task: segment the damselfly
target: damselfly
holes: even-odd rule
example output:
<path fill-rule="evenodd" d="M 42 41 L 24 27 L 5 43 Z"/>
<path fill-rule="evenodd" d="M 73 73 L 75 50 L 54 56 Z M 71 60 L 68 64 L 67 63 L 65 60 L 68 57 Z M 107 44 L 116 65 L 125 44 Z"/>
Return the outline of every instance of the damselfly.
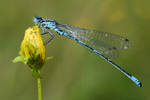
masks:
<path fill-rule="evenodd" d="M 44 43 L 46 44 L 51 40 L 52 40 L 54 36 L 48 29 L 54 30 L 55 31 L 60 35 L 66 36 L 67 37 L 75 41 L 83 46 L 87 48 L 96 54 L 102 57 L 103 58 L 119 70 L 124 74 L 136 84 L 140 87 L 142 87 L 142 83 L 137 79 L 133 76 L 128 73 L 120 67 L 110 60 L 110 59 L 119 57 L 118 56 L 118 50 L 123 50 L 128 49 L 131 47 L 131 43 L 130 42 L 127 38 L 112 34 L 105 32 L 97 31 L 93 30 L 85 29 L 70 25 L 64 24 L 59 23 L 54 20 L 48 19 L 41 19 L 43 18 L 39 16 L 35 16 L 33 20 L 33 22 L 38 23 L 38 27 L 42 27 L 43 31 L 43 34 L 49 33 L 52 36 Z M 46 33 L 44 32 L 47 31 Z"/>

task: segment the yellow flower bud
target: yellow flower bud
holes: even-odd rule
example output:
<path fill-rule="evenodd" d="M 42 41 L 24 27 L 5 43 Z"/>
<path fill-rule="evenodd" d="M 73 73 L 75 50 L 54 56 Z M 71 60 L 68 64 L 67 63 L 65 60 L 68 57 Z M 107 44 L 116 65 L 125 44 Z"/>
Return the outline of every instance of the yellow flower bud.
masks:
<path fill-rule="evenodd" d="M 31 59 L 29 60 L 34 60 L 34 56 L 35 56 L 37 51 L 35 47 L 34 48 L 34 44 L 33 46 L 29 41 L 25 40 L 23 40 L 21 44 L 21 52 L 23 57 L 27 57 Z"/>
<path fill-rule="evenodd" d="M 27 57 L 29 58 L 31 63 L 34 63 L 35 62 L 39 64 L 42 64 L 45 58 L 46 54 L 45 46 L 43 41 L 41 35 L 39 28 L 36 26 L 35 26 L 31 28 L 28 28 L 25 32 L 24 40 L 22 41 L 21 48 L 21 52 L 23 57 Z M 37 59 L 36 57 L 36 54 L 38 51 L 39 55 Z M 31 65 L 29 62 L 28 65 Z"/>
<path fill-rule="evenodd" d="M 25 33 L 24 39 L 21 44 L 21 51 L 19 52 L 20 56 L 16 57 L 13 61 L 14 63 L 20 61 L 27 65 L 31 68 L 31 72 L 33 76 L 37 77 L 41 77 L 40 74 L 40 70 L 43 66 L 48 60 L 53 58 L 54 57 L 49 57 L 45 58 L 46 54 L 45 44 L 44 43 L 42 39 L 40 31 L 38 27 L 39 26 L 35 26 L 33 27 L 31 29 L 31 27 L 26 30 Z"/>

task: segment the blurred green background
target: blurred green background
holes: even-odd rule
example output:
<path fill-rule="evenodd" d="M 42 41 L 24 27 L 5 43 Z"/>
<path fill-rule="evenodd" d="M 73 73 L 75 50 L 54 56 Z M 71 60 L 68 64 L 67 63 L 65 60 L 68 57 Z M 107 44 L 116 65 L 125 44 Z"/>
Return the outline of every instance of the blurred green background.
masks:
<path fill-rule="evenodd" d="M 37 100 L 37 85 L 36 78 L 31 76 L 31 72 L 29 67 L 24 65 L 22 62 L 18 63 L 12 63 L 12 61 L 15 57 L 19 55 L 21 41 L 23 40 L 25 30 L 29 27 L 31 27 L 35 24 L 32 22 L 34 15 L 42 16 L 44 18 L 53 19 L 61 23 L 65 23 L 84 28 L 98 30 L 112 33 L 126 37 L 130 40 L 132 44 L 132 48 L 124 51 L 120 51 L 120 57 L 117 59 L 113 59 L 114 62 L 120 66 L 140 80 L 143 84 L 143 88 L 140 88 L 119 71 L 106 61 L 100 57 L 78 44 L 74 41 L 70 39 L 63 36 L 57 35 L 57 32 L 51 31 L 55 36 L 53 40 L 46 46 L 47 56 L 53 56 L 55 57 L 46 64 L 41 71 L 42 77 L 42 86 L 43 100 L 150 100 L 150 5 L 150 0 L 11 0 L 9 1 L 5 0 L 1 0 L 0 3 L 0 50 L 0 100 Z M 50 37 L 49 35 L 46 37 Z"/>

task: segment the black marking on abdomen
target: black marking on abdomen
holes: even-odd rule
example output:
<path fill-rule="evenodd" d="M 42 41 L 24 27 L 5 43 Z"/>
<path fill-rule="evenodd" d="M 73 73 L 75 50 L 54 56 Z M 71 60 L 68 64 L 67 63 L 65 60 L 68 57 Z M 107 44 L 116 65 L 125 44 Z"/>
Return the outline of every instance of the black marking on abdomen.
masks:
<path fill-rule="evenodd" d="M 116 50 L 116 47 L 113 47 L 114 50 Z"/>
<path fill-rule="evenodd" d="M 51 29 L 49 27 L 45 27 L 47 29 Z"/>
<path fill-rule="evenodd" d="M 125 39 L 125 41 L 130 41 L 127 39 Z"/>

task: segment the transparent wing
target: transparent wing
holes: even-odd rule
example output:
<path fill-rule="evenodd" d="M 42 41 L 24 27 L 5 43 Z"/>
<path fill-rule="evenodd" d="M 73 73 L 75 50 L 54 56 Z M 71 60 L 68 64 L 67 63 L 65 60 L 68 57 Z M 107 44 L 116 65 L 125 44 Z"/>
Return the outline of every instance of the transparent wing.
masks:
<path fill-rule="evenodd" d="M 81 28 L 74 26 L 65 24 L 57 23 L 59 29 L 63 31 L 69 35 L 79 40 L 80 41 L 81 41 L 90 47 L 91 47 L 99 52 L 103 55 L 107 57 L 108 58 L 113 59 L 111 58 L 116 58 L 120 55 L 119 54 L 117 50 L 121 50 L 128 49 L 131 47 L 131 43 L 130 42 L 127 38 L 112 34 L 105 32 L 97 31 L 86 29 Z"/>

